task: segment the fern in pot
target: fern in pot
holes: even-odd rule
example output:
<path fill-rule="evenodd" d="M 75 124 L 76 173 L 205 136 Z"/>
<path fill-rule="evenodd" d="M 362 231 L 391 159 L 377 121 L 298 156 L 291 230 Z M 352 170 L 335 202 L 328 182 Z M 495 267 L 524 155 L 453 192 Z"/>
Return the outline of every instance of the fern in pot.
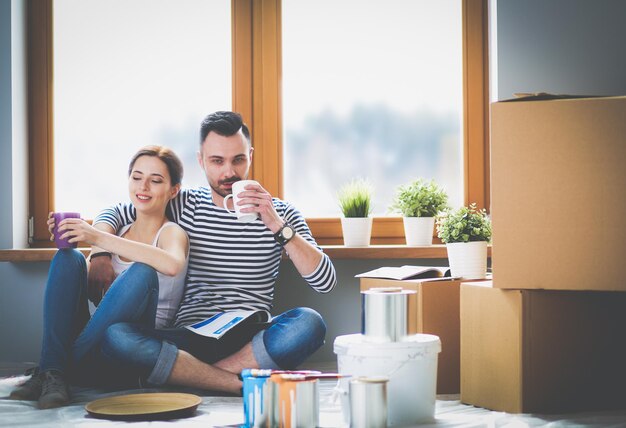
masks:
<path fill-rule="evenodd" d="M 453 277 L 461 277 L 467 279 L 485 279 L 487 266 L 487 245 L 491 239 L 492 233 L 491 222 L 489 217 L 484 209 L 478 209 L 474 203 L 467 207 L 462 207 L 457 210 L 447 212 L 436 219 L 438 236 L 446 245 L 451 272 Z"/>
<path fill-rule="evenodd" d="M 371 202 L 373 189 L 370 183 L 362 179 L 354 179 L 340 188 L 337 195 L 340 207 L 343 214 L 341 220 L 344 243 L 344 245 L 349 247 L 368 246 L 370 242 L 372 226 L 372 218 L 368 216 L 371 212 Z"/>
<path fill-rule="evenodd" d="M 410 183 L 398 187 L 394 200 L 390 208 L 392 211 L 402 214 L 407 245 L 412 246 L 431 246 L 435 222 L 435 217 L 442 211 L 448 208 L 448 196 L 446 192 L 436 184 L 434 180 L 427 182 L 420 178 Z"/>

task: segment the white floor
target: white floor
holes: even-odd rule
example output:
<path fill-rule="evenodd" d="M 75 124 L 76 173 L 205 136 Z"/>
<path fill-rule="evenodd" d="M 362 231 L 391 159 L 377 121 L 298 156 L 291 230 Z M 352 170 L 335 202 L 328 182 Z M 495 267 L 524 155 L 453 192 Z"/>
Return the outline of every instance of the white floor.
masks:
<path fill-rule="evenodd" d="M 0 427 L 43 427 L 136 426 L 148 426 L 152 427 L 167 426 L 177 423 L 186 427 L 239 427 L 243 422 L 242 399 L 235 397 L 203 397 L 203 401 L 195 414 L 189 418 L 167 421 L 137 422 L 116 422 L 91 418 L 84 409 L 85 404 L 94 399 L 126 393 L 148 392 L 156 390 L 142 390 L 107 392 L 91 389 L 72 388 L 73 402 L 68 406 L 59 409 L 37 410 L 34 402 L 7 400 L 9 393 L 17 383 L 26 379 L 25 375 L 0 379 Z M 437 397 L 435 421 L 419 425 L 421 427 L 505 427 L 509 428 L 530 427 L 626 427 L 626 410 L 618 412 L 588 413 L 554 416 L 546 416 L 522 414 L 514 415 L 477 408 L 460 403 L 457 396 Z M 320 427 L 343 427 L 340 405 L 333 401 L 333 389 L 336 381 L 327 380 L 320 382 Z"/>

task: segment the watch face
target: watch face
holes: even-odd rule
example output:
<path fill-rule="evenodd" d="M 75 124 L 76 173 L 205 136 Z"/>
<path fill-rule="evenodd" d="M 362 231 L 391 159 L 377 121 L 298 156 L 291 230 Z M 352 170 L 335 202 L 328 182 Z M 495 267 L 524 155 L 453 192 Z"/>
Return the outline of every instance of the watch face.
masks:
<path fill-rule="evenodd" d="M 285 239 L 289 240 L 290 239 L 293 237 L 294 233 L 293 229 L 290 227 L 286 227 L 282 229 L 282 233 L 281 233 L 284 238 Z"/>

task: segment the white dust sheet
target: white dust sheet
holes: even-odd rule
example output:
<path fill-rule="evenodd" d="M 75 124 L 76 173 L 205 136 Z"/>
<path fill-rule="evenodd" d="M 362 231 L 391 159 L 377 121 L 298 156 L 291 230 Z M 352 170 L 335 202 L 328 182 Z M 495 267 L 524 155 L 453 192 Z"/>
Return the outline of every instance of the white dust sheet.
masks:
<path fill-rule="evenodd" d="M 203 401 L 194 415 L 188 418 L 165 421 L 135 422 L 109 421 L 90 417 L 84 409 L 85 404 L 95 399 L 129 393 L 166 391 L 162 389 L 147 389 L 110 392 L 96 389 L 72 388 L 73 403 L 65 407 L 46 410 L 37 410 L 35 402 L 8 400 L 8 395 L 15 385 L 25 380 L 25 376 L 0 378 L 0 427 L 80 427 L 103 426 L 148 427 L 166 427 L 175 424 L 186 427 L 238 427 L 244 422 L 242 400 L 236 397 L 202 396 Z M 435 421 L 419 425 L 419 427 L 500 427 L 514 428 L 523 427 L 626 427 L 626 411 L 570 414 L 566 415 L 550 415 L 510 414 L 492 411 L 462 404 L 456 396 L 441 396 L 437 398 Z M 333 388 L 337 382 L 323 379 L 320 383 L 320 427 L 343 427 L 340 405 L 334 401 Z"/>

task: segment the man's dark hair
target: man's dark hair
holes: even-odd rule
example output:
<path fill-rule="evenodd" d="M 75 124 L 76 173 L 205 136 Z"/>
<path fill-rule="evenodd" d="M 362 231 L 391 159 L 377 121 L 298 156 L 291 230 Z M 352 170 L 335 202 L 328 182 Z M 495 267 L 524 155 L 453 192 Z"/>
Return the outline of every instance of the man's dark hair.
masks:
<path fill-rule="evenodd" d="M 237 133 L 241 129 L 249 145 L 250 145 L 250 136 L 248 128 L 243 122 L 242 116 L 238 113 L 229 111 L 217 111 L 206 116 L 201 123 L 200 136 L 200 145 L 202 145 L 207 136 L 210 132 L 214 132 L 222 136 L 231 136 Z"/>

